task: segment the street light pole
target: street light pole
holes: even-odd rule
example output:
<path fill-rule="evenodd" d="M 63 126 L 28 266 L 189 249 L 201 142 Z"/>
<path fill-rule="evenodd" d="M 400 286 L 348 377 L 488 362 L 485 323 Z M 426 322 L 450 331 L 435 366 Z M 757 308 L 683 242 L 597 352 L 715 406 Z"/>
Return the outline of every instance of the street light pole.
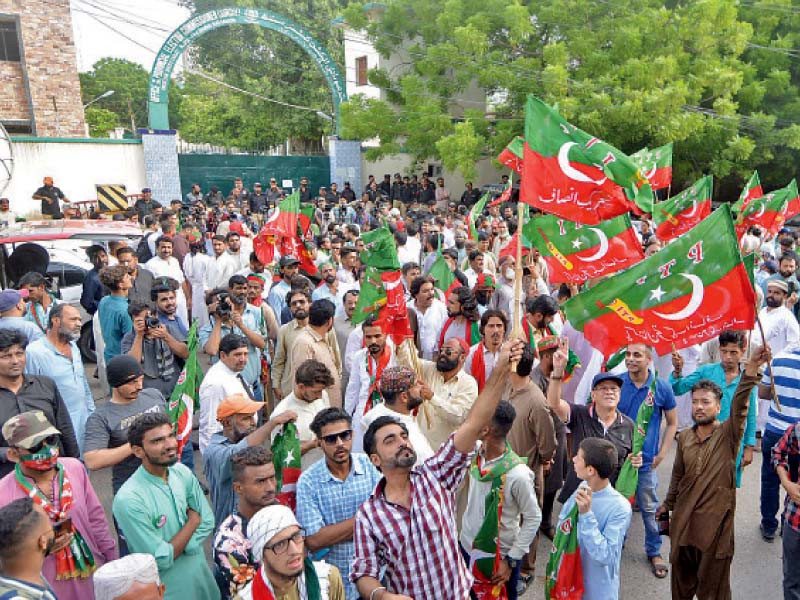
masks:
<path fill-rule="evenodd" d="M 114 94 L 116 92 L 113 90 L 108 90 L 99 96 L 89 102 L 82 107 L 85 109 L 92 104 L 100 100 L 108 97 Z"/>

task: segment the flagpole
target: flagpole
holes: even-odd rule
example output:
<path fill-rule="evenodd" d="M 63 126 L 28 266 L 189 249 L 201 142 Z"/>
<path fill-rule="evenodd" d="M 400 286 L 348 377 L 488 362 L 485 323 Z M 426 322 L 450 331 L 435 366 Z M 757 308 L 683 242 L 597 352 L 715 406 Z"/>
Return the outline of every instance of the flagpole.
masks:
<path fill-rule="evenodd" d="M 511 339 L 522 339 L 523 335 L 521 321 L 522 279 L 523 275 L 522 258 L 522 235 L 524 207 L 520 197 L 518 197 L 517 208 L 518 209 L 516 258 L 515 273 L 514 298 L 514 319 L 511 332 Z M 513 190 L 513 169 L 509 178 L 509 185 Z M 517 365 L 515 361 L 511 366 L 511 370 L 515 372 Z"/>
<path fill-rule="evenodd" d="M 773 399 L 778 412 L 782 412 L 782 410 L 778 397 L 775 386 L 774 379 L 774 374 L 772 368 L 770 368 L 770 386 Z M 758 314 L 758 311 L 756 311 L 756 322 L 759 328 L 762 340 L 762 345 L 766 347 L 766 338 L 763 326 Z"/>

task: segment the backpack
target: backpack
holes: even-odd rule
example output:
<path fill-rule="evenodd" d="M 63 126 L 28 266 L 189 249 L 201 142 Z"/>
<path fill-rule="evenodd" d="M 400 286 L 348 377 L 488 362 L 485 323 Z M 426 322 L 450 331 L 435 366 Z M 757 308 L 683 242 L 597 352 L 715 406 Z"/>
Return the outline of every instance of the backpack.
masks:
<path fill-rule="evenodd" d="M 150 232 L 141 238 L 138 244 L 136 249 L 136 253 L 138 260 L 139 264 L 144 264 L 154 256 L 150 249 L 148 241 L 150 236 L 155 232 Z"/>

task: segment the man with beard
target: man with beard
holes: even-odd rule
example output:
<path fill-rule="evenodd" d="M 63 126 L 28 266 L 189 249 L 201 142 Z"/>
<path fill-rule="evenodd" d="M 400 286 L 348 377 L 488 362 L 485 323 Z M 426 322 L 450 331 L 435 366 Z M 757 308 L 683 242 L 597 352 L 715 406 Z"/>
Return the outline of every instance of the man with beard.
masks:
<path fill-rule="evenodd" d="M 249 446 L 234 453 L 231 457 L 231 471 L 233 483 L 233 491 L 238 498 L 238 502 L 232 513 L 219 523 L 212 550 L 215 566 L 215 576 L 223 599 L 227 599 L 239 592 L 253 578 L 259 562 L 252 554 L 251 545 L 247 537 L 249 523 L 257 512 L 264 507 L 276 504 L 277 480 L 271 452 L 262 446 Z"/>
<path fill-rule="evenodd" d="M 203 454 L 204 470 L 208 483 L 212 508 L 216 524 L 220 523 L 233 511 L 237 501 L 236 495 L 233 489 L 231 455 L 250 446 L 263 446 L 274 429 L 283 424 L 297 419 L 297 414 L 291 411 L 280 414 L 257 428 L 256 423 L 256 413 L 264 407 L 264 402 L 255 402 L 239 393 L 225 398 L 217 409 L 216 418 L 222 426 L 222 431 L 213 434 L 210 441 Z"/>
<path fill-rule="evenodd" d="M 308 325 L 305 330 L 300 332 L 291 348 L 290 364 L 297 365 L 309 359 L 313 359 L 322 363 L 327 367 L 334 379 L 334 383 L 328 391 L 330 404 L 334 407 L 342 407 L 342 394 L 341 379 L 342 365 L 337 342 L 335 336 L 332 332 L 335 312 L 334 303 L 327 299 L 321 299 L 313 302 L 309 309 Z"/>
<path fill-rule="evenodd" d="M 287 306 L 287 294 L 291 288 L 290 283 L 293 277 L 298 274 L 300 261 L 296 257 L 289 255 L 281 257 L 279 263 L 279 272 L 282 279 L 272 284 L 267 300 L 268 304 L 272 307 L 276 316 L 283 325 L 284 323 L 281 316 L 285 307 Z"/>
<path fill-rule="evenodd" d="M 389 416 L 379 418 L 370 425 L 364 437 L 364 447 L 372 462 L 382 472 L 383 477 L 372 494 L 361 506 L 356 514 L 354 534 L 355 552 L 350 575 L 363 598 L 407 600 L 412 599 L 466 600 L 469 596 L 472 579 L 459 551 L 456 523 L 456 492 L 465 476 L 483 428 L 490 423 L 498 404 L 511 363 L 520 360 L 522 344 L 517 341 L 504 344 L 498 364 L 467 418 L 447 439 L 435 455 L 416 468 L 416 452 L 410 444 L 405 426 Z"/>
<path fill-rule="evenodd" d="M 353 433 L 350 416 L 341 409 L 333 407 L 319 411 L 310 426 L 325 456 L 301 474 L 297 484 L 297 517 L 305 532 L 307 549 L 314 554 L 326 550 L 325 560 L 343 572 L 348 572 L 354 549 L 352 541 L 354 518 L 359 506 L 368 498 L 381 477 L 365 454 L 351 452 L 353 441 Z M 347 600 L 356 600 L 359 596 L 354 584 L 348 581 L 344 588 Z"/>
<path fill-rule="evenodd" d="M 446 305 L 436 297 L 435 292 L 434 280 L 430 275 L 415 278 L 409 289 L 410 294 L 413 299 L 408 308 L 416 313 L 419 330 L 420 347 L 422 358 L 429 360 L 433 359 L 438 348 L 438 340 L 439 334 L 448 318 L 448 313 Z"/>
<path fill-rule="evenodd" d="M 479 342 L 481 338 L 480 329 L 480 316 L 478 312 L 478 304 L 474 294 L 469 288 L 461 286 L 451 291 L 446 301 L 448 318 L 443 325 L 438 342 L 438 348 L 442 348 L 445 342 L 454 338 L 463 340 L 468 348 Z"/>
<path fill-rule="evenodd" d="M 464 364 L 464 370 L 472 375 L 476 380 L 479 392 L 482 390 L 494 367 L 508 328 L 508 318 L 501 310 L 489 309 L 483 313 L 480 323 L 480 330 L 482 337 L 482 341 L 472 346 Z"/>
<path fill-rule="evenodd" d="M 56 537 L 51 523 L 44 510 L 28 498 L 20 498 L 0 508 L 0 538 L 4 541 L 0 548 L 0 597 L 16 599 L 37 598 L 41 600 L 57 600 L 54 591 L 41 573 L 45 559 L 54 550 Z"/>
<path fill-rule="evenodd" d="M 185 323 L 189 322 L 188 315 L 191 308 L 191 289 L 185 277 L 178 259 L 173 254 L 173 242 L 170 237 L 163 235 L 156 240 L 156 256 L 147 261 L 144 267 L 153 273 L 154 277 L 169 277 L 178 282 L 179 286 L 177 290 L 177 313 Z"/>
<path fill-rule="evenodd" d="M 427 385 L 422 391 L 422 397 L 427 403 L 417 415 L 418 421 L 434 452 L 446 441 L 452 432 L 464 422 L 478 395 L 478 386 L 476 380 L 462 368 L 470 348 L 464 340 L 459 338 L 451 338 L 441 347 L 436 361 L 419 360 L 419 365 L 422 379 Z M 411 368 L 415 365 L 407 352 L 398 352 L 398 364 Z M 498 365 L 502 356 L 498 356 Z"/>
<path fill-rule="evenodd" d="M 216 235 L 212 239 L 212 246 L 213 256 L 212 263 L 206 271 L 206 283 L 208 288 L 212 289 L 227 286 L 230 278 L 237 272 L 238 264 L 232 256 L 227 251 L 227 244 L 224 236 Z"/>
<path fill-rule="evenodd" d="M 731 599 L 730 568 L 734 551 L 735 486 L 734 467 L 745 427 L 752 389 L 759 383 L 759 368 L 771 358 L 769 348 L 754 348 L 735 393 L 729 419 L 721 424 L 717 418 L 721 409 L 722 390 L 713 381 L 701 380 L 692 388 L 692 403 L 695 425 L 679 434 L 669 491 L 664 502 L 656 514 L 656 518 L 671 511 L 670 532 L 671 546 L 670 561 L 672 565 L 671 583 L 672 597 L 678 599 L 705 598 Z"/>
<path fill-rule="evenodd" d="M 779 278 L 770 278 L 766 283 L 765 307 L 761 309 L 758 316 L 764 330 L 765 340 L 771 351 L 776 355 L 782 352 L 787 348 L 796 345 L 800 340 L 800 326 L 786 303 L 790 296 L 790 290 L 787 282 Z M 760 328 L 755 328 L 751 334 L 751 344 L 755 346 L 763 345 Z"/>
<path fill-rule="evenodd" d="M 29 411 L 18 414 L 4 423 L 2 433 L 8 444 L 7 457 L 15 463 L 15 469 L 0 480 L 0 507 L 20 498 L 29 498 L 43 509 L 54 526 L 61 522 L 54 550 L 45 558 L 42 573 L 60 600 L 81 600 L 93 598 L 91 576 L 94 568 L 118 557 L 116 543 L 112 536 L 101 504 L 93 488 L 83 464 L 76 458 L 59 457 L 58 444 L 60 432 L 52 426 L 41 411 Z"/>
<path fill-rule="evenodd" d="M 308 326 L 309 306 L 311 302 L 311 293 L 304 289 L 293 289 L 287 292 L 284 304 L 289 306 L 293 319 L 279 328 L 274 360 L 272 366 L 272 381 L 274 397 L 279 400 L 291 393 L 293 382 L 291 360 L 291 349 L 300 333 Z"/>
<path fill-rule="evenodd" d="M 28 293 L 25 318 L 32 322 L 39 328 L 42 333 L 46 332 L 50 309 L 60 303 L 47 289 L 48 284 L 47 280 L 42 274 L 35 272 L 28 272 L 19 279 L 18 286 L 19 289 L 26 289 Z"/>
<path fill-rule="evenodd" d="M 555 335 L 559 332 L 553 324 L 559 309 L 557 301 L 549 295 L 539 295 L 526 301 L 526 309 L 522 324 L 523 330 L 524 338 L 532 348 L 536 348 L 539 341 L 546 336 Z"/>
<path fill-rule="evenodd" d="M 96 408 L 85 373 L 80 352 L 76 343 L 80 336 L 82 320 L 80 313 L 75 307 L 67 304 L 58 304 L 49 311 L 46 335 L 29 344 L 26 349 L 26 372 L 31 375 L 46 375 L 52 379 L 65 403 L 74 427 L 75 434 L 79 447 L 82 453 L 87 419 Z"/>
<path fill-rule="evenodd" d="M 191 599 L 196 600 L 218 600 L 220 593 L 204 555 L 203 542 L 214 530 L 214 516 L 197 479 L 187 467 L 178 463 L 177 442 L 174 425 L 163 412 L 140 415 L 130 426 L 128 439 L 132 452 L 143 463 L 124 484 L 114 498 L 112 510 L 132 553 L 142 553 L 155 555 L 161 580 L 166 586 L 165 600 Z"/>
<path fill-rule="evenodd" d="M 380 391 L 381 376 L 385 369 L 395 365 L 395 350 L 392 344 L 387 344 L 387 337 L 382 328 L 375 317 L 371 315 L 362 323 L 363 346 L 353 357 L 350 377 L 344 399 L 344 411 L 353 416 L 354 442 L 354 450 L 360 453 L 363 433 L 362 424 L 362 417 L 370 411 L 373 407 L 382 402 Z"/>
<path fill-rule="evenodd" d="M 320 273 L 322 280 L 321 284 L 313 291 L 312 296 L 313 301 L 324 299 L 330 300 L 335 306 L 337 310 L 340 310 L 343 303 L 343 296 L 345 292 L 358 286 L 346 285 L 337 278 L 337 269 L 330 261 L 321 266 Z"/>
<path fill-rule="evenodd" d="M 350 374 L 345 354 L 346 347 L 349 335 L 356 327 L 352 322 L 359 295 L 358 290 L 348 290 L 343 297 L 343 306 L 344 314 L 335 316 L 334 321 L 334 330 L 339 350 L 340 357 L 342 357 L 342 389 L 346 390 Z"/>
<path fill-rule="evenodd" d="M 234 260 L 236 267 L 236 271 L 243 269 L 248 268 L 249 264 L 249 254 L 242 251 L 241 241 L 241 237 L 239 233 L 234 231 L 229 231 L 226 237 L 228 252 Z"/>
<path fill-rule="evenodd" d="M 423 390 L 430 391 L 425 382 L 417 378 L 413 370 L 402 366 L 396 366 L 385 369 L 380 380 L 380 390 L 383 402 L 375 406 L 362 417 L 362 427 L 364 431 L 377 419 L 384 416 L 390 416 L 405 425 L 408 431 L 409 439 L 417 454 L 417 466 L 435 454 L 421 429 L 414 414 L 424 401 Z"/>
<path fill-rule="evenodd" d="M 130 304 L 150 304 L 151 290 L 154 282 L 154 278 L 151 272 L 144 268 L 140 267 L 137 253 L 131 248 L 127 246 L 121 246 L 116 253 L 117 259 L 119 264 L 128 268 L 131 276 L 132 286 L 128 293 L 128 300 Z"/>

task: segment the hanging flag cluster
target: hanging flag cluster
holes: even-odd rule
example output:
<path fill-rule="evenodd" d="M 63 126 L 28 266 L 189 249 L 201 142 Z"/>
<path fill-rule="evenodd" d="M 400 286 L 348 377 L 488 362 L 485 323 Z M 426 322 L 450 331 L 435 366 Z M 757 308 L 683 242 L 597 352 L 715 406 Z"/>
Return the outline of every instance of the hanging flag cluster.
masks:
<path fill-rule="evenodd" d="M 299 188 L 278 204 L 273 213 L 265 222 L 253 242 L 254 250 L 260 262 L 266 265 L 276 261 L 276 253 L 280 256 L 292 255 L 300 260 L 300 269 L 308 275 L 313 275 L 317 274 L 317 268 L 309 251 L 303 241 L 309 233 L 313 214 L 313 206 L 303 205 L 301 208 Z"/>

